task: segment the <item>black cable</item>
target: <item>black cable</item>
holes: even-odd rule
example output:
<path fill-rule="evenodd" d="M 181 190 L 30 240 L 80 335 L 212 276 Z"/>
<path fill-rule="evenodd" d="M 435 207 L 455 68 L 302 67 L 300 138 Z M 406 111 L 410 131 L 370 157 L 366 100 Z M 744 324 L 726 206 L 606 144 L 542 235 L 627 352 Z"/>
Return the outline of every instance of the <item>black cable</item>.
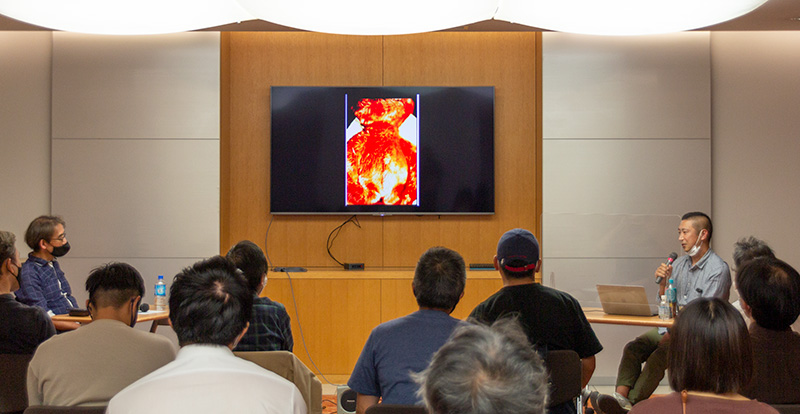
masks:
<path fill-rule="evenodd" d="M 268 269 L 272 267 L 268 252 L 268 235 L 273 221 L 274 215 L 270 215 L 270 219 L 267 230 L 266 229 L 265 240 L 265 255 L 268 265 Z"/>
<path fill-rule="evenodd" d="M 356 215 L 352 215 L 340 225 L 333 229 L 329 235 L 327 240 L 326 245 L 327 252 L 332 259 L 341 266 L 344 266 L 344 264 L 335 258 L 332 253 L 331 250 L 333 243 L 338 236 L 342 229 L 347 223 L 351 222 L 360 229 L 361 227 Z"/>
<path fill-rule="evenodd" d="M 286 272 L 287 277 L 289 282 L 296 319 L 298 327 L 300 331 L 301 339 L 302 344 L 308 358 L 312 365 L 319 375 L 326 383 L 337 386 L 343 385 L 345 384 L 335 384 L 326 378 L 320 369 L 318 368 L 310 354 L 304 338 L 304 333 L 300 322 L 299 313 L 297 305 L 297 302 L 293 288 L 292 279 L 290 273 Z"/>

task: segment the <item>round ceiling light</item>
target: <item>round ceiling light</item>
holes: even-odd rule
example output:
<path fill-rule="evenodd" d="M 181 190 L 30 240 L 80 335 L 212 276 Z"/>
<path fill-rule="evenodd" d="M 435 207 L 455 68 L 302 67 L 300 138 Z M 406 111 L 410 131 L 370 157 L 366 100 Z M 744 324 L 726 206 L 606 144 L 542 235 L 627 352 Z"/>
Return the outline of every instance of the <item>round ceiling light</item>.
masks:
<path fill-rule="evenodd" d="M 0 14 L 28 23 L 52 29 L 65 31 L 96 34 L 112 34 L 125 35 L 170 33 L 194 30 L 253 19 L 253 17 L 241 8 L 235 0 L 89 0 L 0 0 Z"/>
<path fill-rule="evenodd" d="M 768 0 L 500 0 L 498 11 L 494 18 L 544 29 L 564 32 L 599 35 L 638 35 L 677 32 L 706 27 L 744 15 L 757 8 Z"/>
<path fill-rule="evenodd" d="M 397 35 L 436 31 L 474 23 L 480 21 L 491 19 L 497 8 L 497 0 L 407 0 L 402 2 L 382 0 L 249 0 L 238 0 L 242 7 L 257 18 L 274 23 L 299 29 L 323 33 L 357 35 Z"/>

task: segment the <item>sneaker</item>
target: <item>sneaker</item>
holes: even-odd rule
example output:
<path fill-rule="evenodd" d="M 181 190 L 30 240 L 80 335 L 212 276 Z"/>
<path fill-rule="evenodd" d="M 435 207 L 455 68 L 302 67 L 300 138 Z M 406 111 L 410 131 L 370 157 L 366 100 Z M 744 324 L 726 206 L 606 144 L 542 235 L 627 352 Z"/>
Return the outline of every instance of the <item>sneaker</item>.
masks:
<path fill-rule="evenodd" d="M 632 405 L 628 399 L 615 391 L 613 395 L 602 394 L 597 397 L 597 406 L 595 406 L 593 400 L 593 406 L 595 410 L 603 414 L 626 414 L 632 407 Z"/>

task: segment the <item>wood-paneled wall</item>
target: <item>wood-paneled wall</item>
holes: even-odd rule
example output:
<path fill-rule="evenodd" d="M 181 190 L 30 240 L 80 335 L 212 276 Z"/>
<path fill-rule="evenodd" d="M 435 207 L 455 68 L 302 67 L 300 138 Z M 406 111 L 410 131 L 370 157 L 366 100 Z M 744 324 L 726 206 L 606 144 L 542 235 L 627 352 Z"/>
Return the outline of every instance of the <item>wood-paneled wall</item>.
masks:
<path fill-rule="evenodd" d="M 431 246 L 442 245 L 458 250 L 468 263 L 491 261 L 499 235 L 512 227 L 526 227 L 538 235 L 541 212 L 541 107 L 540 79 L 541 34 L 533 32 L 506 32 L 436 33 L 402 36 L 367 37 L 288 32 L 227 32 L 222 34 L 221 85 L 221 226 L 220 249 L 223 253 L 240 239 L 250 239 L 266 248 L 273 264 L 312 267 L 336 267 L 325 248 L 328 234 L 348 216 L 274 216 L 266 246 L 264 240 L 270 222 L 269 207 L 269 88 L 273 85 L 342 86 L 495 86 L 495 146 L 496 214 L 489 216 L 423 216 L 359 217 L 361 227 L 346 225 L 333 246 L 333 253 L 340 261 L 364 262 L 368 269 L 414 266 L 421 253 Z"/>

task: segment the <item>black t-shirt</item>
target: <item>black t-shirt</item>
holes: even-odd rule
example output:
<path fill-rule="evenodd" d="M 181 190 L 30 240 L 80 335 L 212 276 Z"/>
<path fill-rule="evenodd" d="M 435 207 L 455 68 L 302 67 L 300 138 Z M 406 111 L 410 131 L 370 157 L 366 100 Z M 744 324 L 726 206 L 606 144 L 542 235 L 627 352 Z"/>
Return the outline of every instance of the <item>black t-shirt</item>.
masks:
<path fill-rule="evenodd" d="M 550 350 L 575 350 L 582 359 L 599 353 L 603 348 L 587 320 L 578 301 L 567 293 L 538 284 L 525 284 L 505 287 L 477 306 L 469 316 L 489 324 L 506 315 L 517 316 L 531 343 L 538 351 L 544 354 Z"/>
<path fill-rule="evenodd" d="M 2 294 L 0 298 L 0 354 L 32 354 L 40 343 L 54 335 L 55 330 L 50 319 L 42 309 L 25 305 L 17 302 L 11 294 Z"/>

